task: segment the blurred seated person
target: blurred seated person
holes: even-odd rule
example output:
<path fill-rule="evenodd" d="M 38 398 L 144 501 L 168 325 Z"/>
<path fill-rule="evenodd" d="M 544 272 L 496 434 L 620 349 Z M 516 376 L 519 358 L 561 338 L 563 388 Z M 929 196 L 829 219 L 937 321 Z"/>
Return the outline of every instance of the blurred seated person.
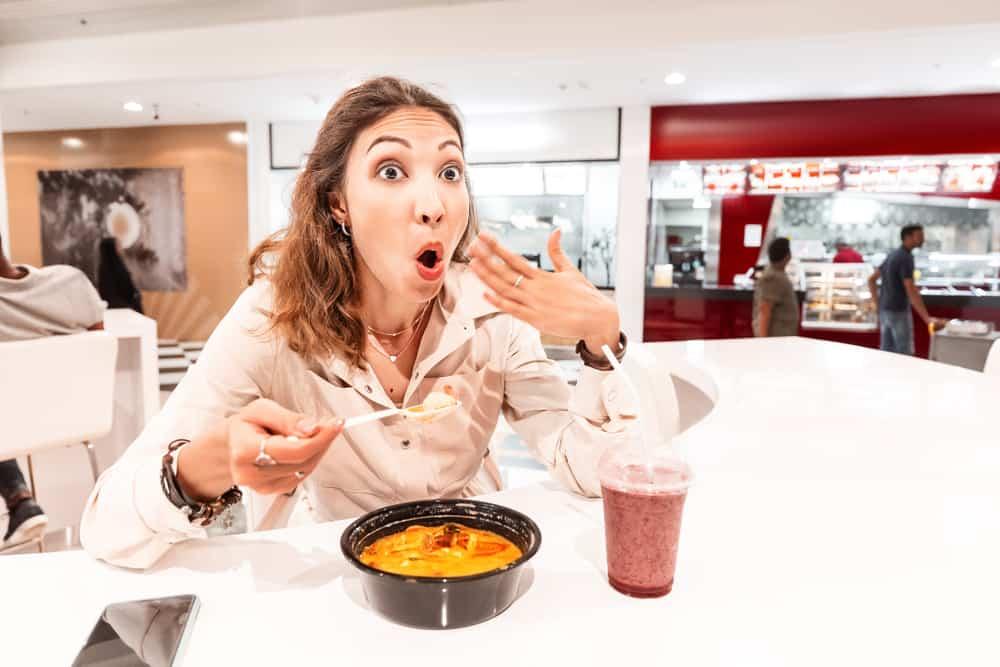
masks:
<path fill-rule="evenodd" d="M 863 256 L 852 247 L 843 239 L 838 239 L 835 244 L 837 251 L 832 261 L 835 263 L 864 263 Z"/>
<path fill-rule="evenodd" d="M 759 276 L 754 289 L 753 312 L 753 334 L 758 337 L 793 336 L 798 334 L 799 313 L 797 296 L 793 284 L 785 271 L 792 257 L 789 238 L 779 236 L 768 245 L 769 264 Z"/>
<path fill-rule="evenodd" d="M 99 329 L 103 329 L 104 303 L 85 274 L 72 266 L 56 265 L 39 268 L 26 265 L 13 265 L 0 250 L 0 343 Z M 35 501 L 15 460 L 0 461 L 0 491 L 9 513 L 9 522 L 0 550 L 25 543 L 42 535 L 48 522 L 43 510 Z"/>
<path fill-rule="evenodd" d="M 119 243 L 114 237 L 108 237 L 101 240 L 97 287 L 101 298 L 106 301 L 108 308 L 129 308 L 139 313 L 143 313 L 141 293 L 136 287 L 130 273 L 121 256 Z"/>

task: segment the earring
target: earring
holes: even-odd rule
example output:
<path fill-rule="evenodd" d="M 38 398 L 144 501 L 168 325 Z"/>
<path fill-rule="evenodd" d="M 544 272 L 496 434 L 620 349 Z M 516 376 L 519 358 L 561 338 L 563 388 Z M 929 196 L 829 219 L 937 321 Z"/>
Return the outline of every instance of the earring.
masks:
<path fill-rule="evenodd" d="M 351 234 L 349 230 L 343 221 L 339 221 L 339 223 L 341 231 L 345 237 L 350 238 Z"/>

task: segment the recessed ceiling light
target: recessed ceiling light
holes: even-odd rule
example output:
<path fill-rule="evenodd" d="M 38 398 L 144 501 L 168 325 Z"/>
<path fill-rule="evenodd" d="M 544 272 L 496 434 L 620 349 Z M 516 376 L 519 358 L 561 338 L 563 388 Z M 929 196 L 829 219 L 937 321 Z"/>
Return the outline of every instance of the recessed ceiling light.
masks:
<path fill-rule="evenodd" d="M 248 142 L 248 136 L 246 132 L 238 131 L 234 130 L 227 133 L 227 137 L 230 142 L 237 145 L 246 145 Z"/>
<path fill-rule="evenodd" d="M 135 101 L 127 101 L 123 106 L 123 110 L 130 112 L 140 112 L 143 110 L 143 106 L 139 102 Z"/>
<path fill-rule="evenodd" d="M 69 148 L 76 149 L 80 148 L 84 146 L 84 142 L 80 138 L 76 137 L 64 137 L 61 142 L 63 146 Z"/>
<path fill-rule="evenodd" d="M 678 85 L 683 84 L 686 80 L 686 76 L 682 73 L 674 71 L 668 74 L 664 79 L 664 83 L 668 85 Z"/>

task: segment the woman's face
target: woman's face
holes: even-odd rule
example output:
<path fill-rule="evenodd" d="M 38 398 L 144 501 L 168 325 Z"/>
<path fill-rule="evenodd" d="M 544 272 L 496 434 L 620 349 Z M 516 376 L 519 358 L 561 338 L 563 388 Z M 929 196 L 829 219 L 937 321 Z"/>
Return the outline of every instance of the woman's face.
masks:
<path fill-rule="evenodd" d="M 367 274 L 362 280 L 374 278 L 389 294 L 417 302 L 427 301 L 438 293 L 446 270 L 469 219 L 469 195 L 465 181 L 465 166 L 458 134 L 440 115 L 424 109 L 406 108 L 396 111 L 364 130 L 355 142 L 348 158 L 343 198 L 335 202 L 334 214 L 339 221 L 346 217 L 360 271 Z"/>

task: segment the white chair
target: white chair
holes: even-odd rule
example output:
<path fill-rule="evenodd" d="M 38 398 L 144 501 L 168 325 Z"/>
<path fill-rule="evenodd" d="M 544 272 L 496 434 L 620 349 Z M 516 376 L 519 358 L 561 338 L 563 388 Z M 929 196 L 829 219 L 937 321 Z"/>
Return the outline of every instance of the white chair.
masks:
<path fill-rule="evenodd" d="M 983 370 L 984 374 L 995 376 L 1000 379 L 1000 338 L 991 345 Z"/>
<path fill-rule="evenodd" d="M 86 446 L 93 478 L 96 484 L 98 469 L 92 441 L 111 432 L 117 343 L 114 337 L 100 331 L 0 343 L 0 364 L 3 380 L 0 384 L 0 411 L 3 434 L 0 440 L 0 461 L 27 456 L 31 493 L 37 494 L 31 455 L 47 449 L 77 444 Z"/>

